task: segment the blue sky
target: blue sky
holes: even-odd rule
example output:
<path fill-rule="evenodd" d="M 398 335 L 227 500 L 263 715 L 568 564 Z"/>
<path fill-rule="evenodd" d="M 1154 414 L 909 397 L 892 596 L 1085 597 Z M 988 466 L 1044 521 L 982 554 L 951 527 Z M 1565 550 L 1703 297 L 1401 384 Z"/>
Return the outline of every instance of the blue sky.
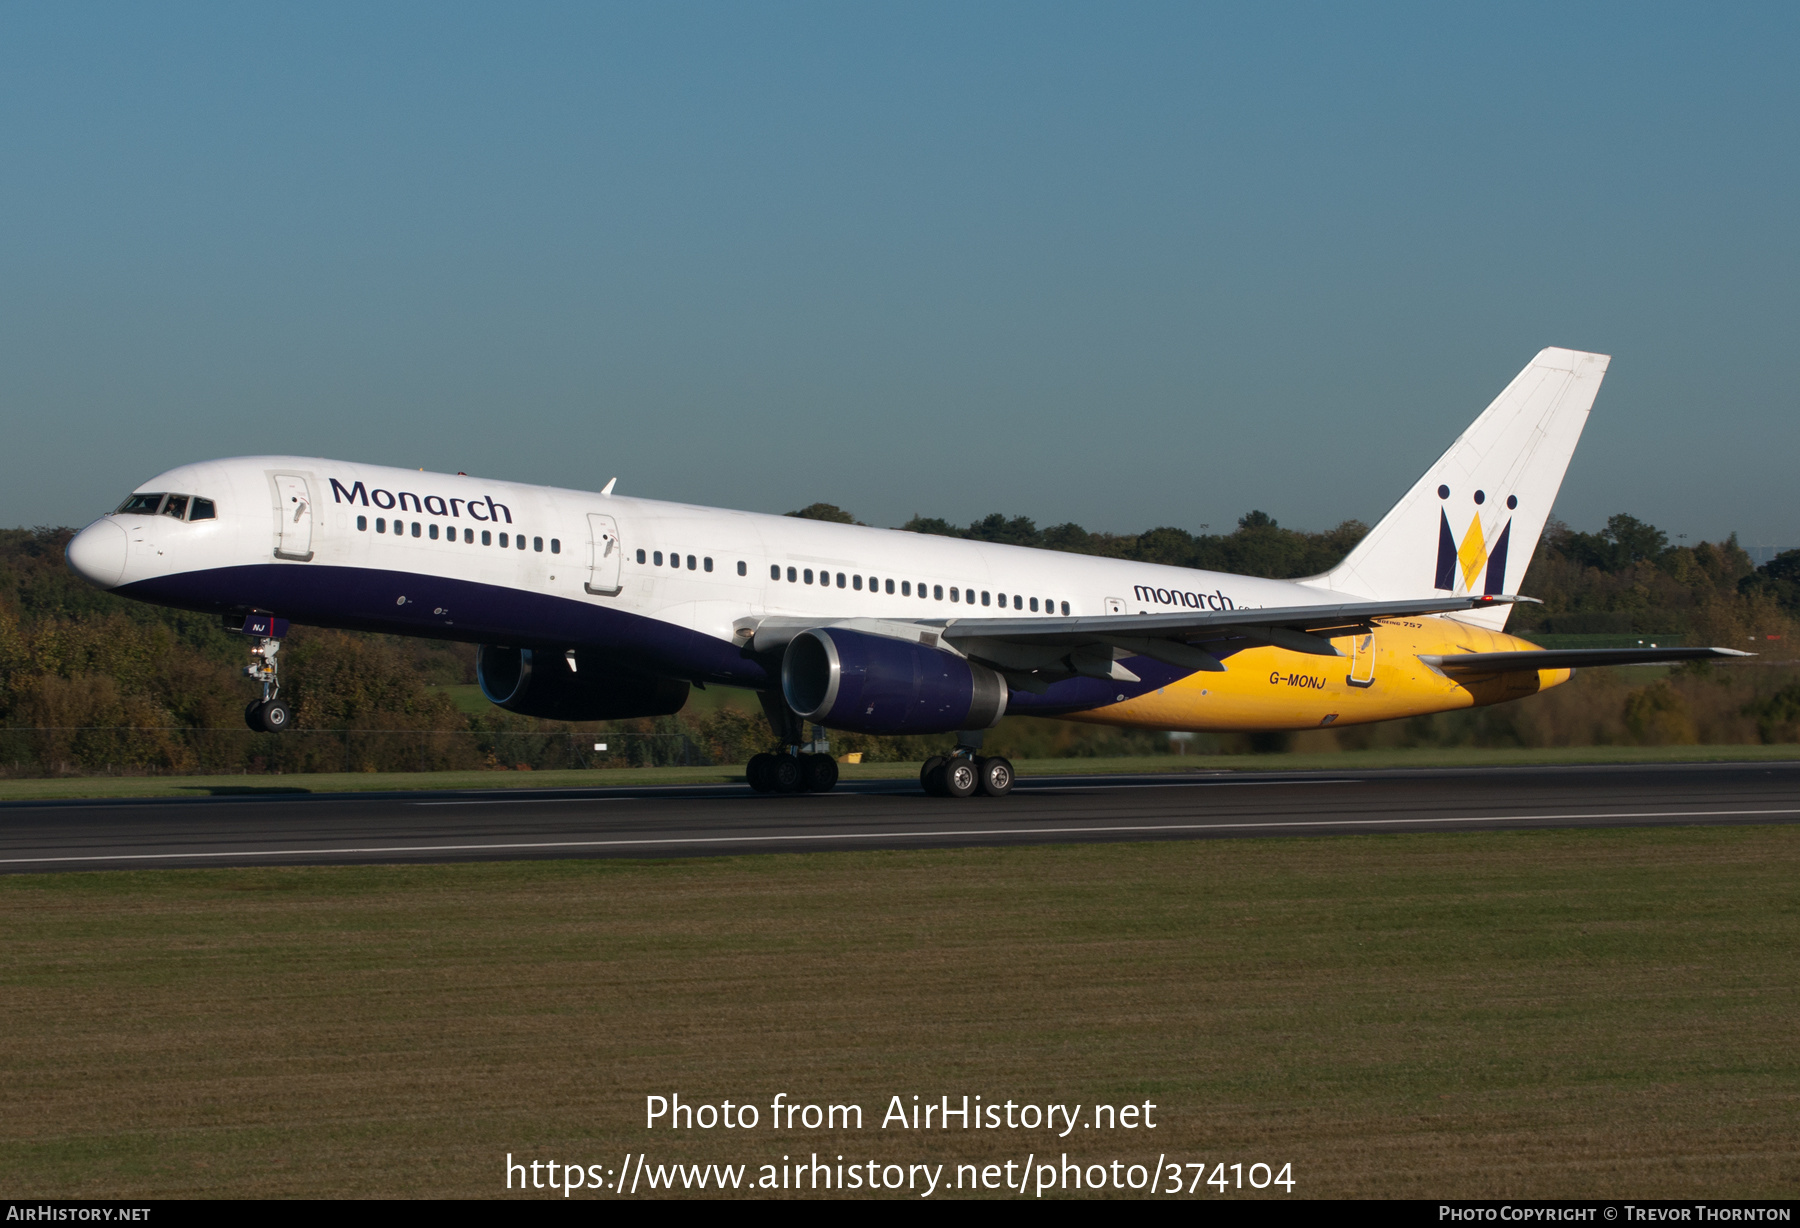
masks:
<path fill-rule="evenodd" d="M 1792 476 L 1800 438 L 1796 401 L 1800 10 L 1790 6 L 907 5 L 6 6 L 0 17 L 0 524 L 83 523 L 162 468 L 203 457 L 290 451 L 577 486 L 776 512 L 827 499 L 876 524 L 1001 512 L 1124 532 L 1162 524 L 1224 528 L 1253 506 L 1299 528 L 1378 516 L 1539 347 L 1552 344 L 1611 352 L 1615 361 L 1557 507 L 1583 529 L 1622 509 L 1689 536 L 1800 546 Z"/>

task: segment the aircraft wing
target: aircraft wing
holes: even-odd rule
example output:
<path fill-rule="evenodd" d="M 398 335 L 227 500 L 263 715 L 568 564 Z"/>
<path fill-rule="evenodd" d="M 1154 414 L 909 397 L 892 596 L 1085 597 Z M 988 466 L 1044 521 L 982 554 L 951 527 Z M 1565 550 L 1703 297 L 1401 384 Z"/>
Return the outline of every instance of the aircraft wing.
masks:
<path fill-rule="evenodd" d="M 1189 670 L 1223 672 L 1226 666 L 1204 646 L 1209 642 L 1239 640 L 1319 656 L 1343 656 L 1327 637 L 1367 630 L 1376 619 L 1454 612 L 1534 599 L 1511 596 L 1470 595 L 1404 600 L 1347 602 L 1280 608 L 1187 611 L 1163 614 L 898 620 L 773 618 L 739 623 L 739 634 L 748 637 L 757 652 L 777 651 L 803 630 L 836 626 L 948 646 L 1005 674 L 1010 685 L 1037 692 L 1060 677 L 1083 676 L 1138 680 L 1118 659 L 1136 654 Z"/>
<path fill-rule="evenodd" d="M 1419 659 L 1447 674 L 1466 674 L 1664 663 L 1694 660 L 1742 658 L 1756 654 L 1720 647 L 1617 648 L 1613 649 L 1534 650 L 1436 655 L 1421 655 Z"/>

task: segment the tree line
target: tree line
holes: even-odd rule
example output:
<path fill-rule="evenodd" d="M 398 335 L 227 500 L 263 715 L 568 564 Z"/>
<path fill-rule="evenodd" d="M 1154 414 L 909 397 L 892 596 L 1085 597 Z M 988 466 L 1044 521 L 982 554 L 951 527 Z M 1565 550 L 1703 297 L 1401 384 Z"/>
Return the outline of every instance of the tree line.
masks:
<path fill-rule="evenodd" d="M 452 688 L 475 681 L 472 645 L 297 627 L 284 649 L 284 684 L 306 736 L 256 735 L 242 728 L 242 711 L 255 689 L 241 674 L 247 643 L 211 617 L 138 603 L 94 589 L 68 572 L 62 557 L 72 529 L 0 530 L 0 771 L 291 771 L 739 762 L 769 741 L 766 726 L 752 703 L 725 704 L 653 720 L 573 727 L 523 718 L 490 706 L 466 712 Z M 1745 647 L 1783 658 L 1800 612 L 1800 549 L 1757 568 L 1735 541 L 1672 545 L 1663 531 L 1622 513 L 1591 534 L 1551 521 L 1520 587 L 1545 603 L 1518 609 L 1511 627 L 1523 634 L 1642 634 Z M 1316 575 L 1340 561 L 1368 530 L 1353 520 L 1322 532 L 1295 531 L 1254 510 L 1226 534 L 1161 527 L 1134 534 L 1092 532 L 1071 522 L 1041 529 L 1028 517 L 993 514 L 965 525 L 915 515 L 902 530 L 1276 578 Z M 1800 715 L 1800 687 L 1769 687 L 1786 676 L 1764 670 L 1743 697 L 1673 700 L 1663 691 L 1629 723 L 1616 696 L 1604 717 L 1548 735 L 1478 713 L 1404 724 L 1386 733 L 1347 731 L 1334 746 L 1377 737 L 1517 741 L 1539 737 L 1644 740 L 1710 736 L 1791 741 Z M 1006 754 L 1166 753 L 1168 739 L 1150 732 L 1012 719 L 991 737 Z M 930 740 L 834 736 L 836 748 L 887 758 L 916 758 Z M 790 515 L 854 523 L 850 512 L 815 503 Z M 590 750 L 597 732 L 610 732 L 604 754 Z M 357 731 L 333 742 L 323 731 Z M 1203 744 L 1233 748 L 1229 737 Z"/>

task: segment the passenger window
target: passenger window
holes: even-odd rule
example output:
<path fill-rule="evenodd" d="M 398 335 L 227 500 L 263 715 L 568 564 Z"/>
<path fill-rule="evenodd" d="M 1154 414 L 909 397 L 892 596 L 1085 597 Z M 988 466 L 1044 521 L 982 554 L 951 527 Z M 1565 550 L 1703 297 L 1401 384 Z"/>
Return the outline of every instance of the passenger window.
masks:
<path fill-rule="evenodd" d="M 170 495 L 162 510 L 162 514 L 178 519 L 184 519 L 187 508 L 189 497 L 182 495 Z"/>
<path fill-rule="evenodd" d="M 853 589 L 857 591 L 861 591 L 863 587 L 863 580 L 862 575 L 858 574 L 853 577 Z"/>
<path fill-rule="evenodd" d="M 959 589 L 953 586 L 950 590 L 950 599 L 953 603 L 959 601 Z"/>
<path fill-rule="evenodd" d="M 411 527 L 411 535 L 417 539 L 422 536 L 422 526 L 420 522 L 412 522 Z"/>
<path fill-rule="evenodd" d="M 537 552 L 542 552 L 544 548 L 544 540 L 540 537 L 533 537 L 533 549 Z"/>
<path fill-rule="evenodd" d="M 892 595 L 895 591 L 895 584 L 893 580 L 889 579 L 885 581 L 885 593 Z"/>
<path fill-rule="evenodd" d="M 151 515 L 155 514 L 165 496 L 161 493 L 152 493 L 148 494 L 132 494 L 120 505 L 115 514 L 140 514 Z"/>
<path fill-rule="evenodd" d="M 482 546 L 488 546 L 492 544 L 492 535 L 490 530 L 483 530 L 480 535 Z"/>
<path fill-rule="evenodd" d="M 640 548 L 636 552 L 636 560 L 638 564 L 642 564 L 646 563 L 647 559 L 646 551 Z"/>
<path fill-rule="evenodd" d="M 508 548 L 510 544 L 509 534 L 502 532 L 498 538 L 498 545 L 502 548 Z"/>
<path fill-rule="evenodd" d="M 812 569 L 806 569 L 803 573 L 804 582 L 810 586 L 814 580 L 814 574 Z"/>
<path fill-rule="evenodd" d="M 687 568 L 690 570 L 697 570 L 696 561 L 696 556 L 688 555 L 687 558 Z"/>
<path fill-rule="evenodd" d="M 841 589 L 847 587 L 846 573 L 837 573 L 836 578 L 836 586 Z"/>
<path fill-rule="evenodd" d="M 360 515 L 356 518 L 357 528 L 360 531 L 367 531 L 368 527 L 368 517 Z"/>
<path fill-rule="evenodd" d="M 990 593 L 986 591 L 981 592 L 981 601 L 984 606 L 990 605 Z"/>
<path fill-rule="evenodd" d="M 938 585 L 934 587 L 935 599 L 942 600 L 944 595 L 943 586 Z M 952 588 L 952 600 L 955 600 L 956 589 Z M 925 587 L 921 584 L 921 596 Z"/>
<path fill-rule="evenodd" d="M 189 516 L 189 522 L 216 518 L 215 506 L 212 500 L 201 498 L 194 498 Z"/>
<path fill-rule="evenodd" d="M 437 540 L 440 534 L 439 527 L 435 524 L 429 525 L 428 535 L 430 539 Z"/>
<path fill-rule="evenodd" d="M 465 544 L 473 544 L 474 540 L 474 530 L 465 528 L 463 531 L 463 540 Z"/>
<path fill-rule="evenodd" d="M 521 551 L 526 550 L 526 540 L 524 534 L 515 535 L 516 548 Z"/>
<path fill-rule="evenodd" d="M 1068 616 L 1070 613 L 1070 607 L 1069 602 L 1065 601 L 1061 603 L 1061 612 L 1064 616 Z"/>
<path fill-rule="evenodd" d="M 747 576 L 747 565 L 745 561 L 739 560 L 737 563 L 737 574 L 741 577 Z"/>
<path fill-rule="evenodd" d="M 662 567 L 664 560 L 662 551 L 656 551 L 653 555 L 654 565 Z"/>
<path fill-rule="evenodd" d="M 713 569 L 713 561 L 711 557 L 703 557 L 703 571 L 710 573 Z"/>
<path fill-rule="evenodd" d="M 560 554 L 560 540 L 558 539 L 552 538 L 550 544 L 552 554 Z"/>
<path fill-rule="evenodd" d="M 901 581 L 901 595 L 906 596 L 911 596 L 911 585 L 910 581 Z M 890 586 L 889 591 L 892 591 L 891 586 L 893 582 L 889 581 Z"/>
<path fill-rule="evenodd" d="M 779 565 L 771 564 L 770 569 L 771 579 L 777 581 L 781 578 Z"/>
<path fill-rule="evenodd" d="M 1015 594 L 1013 598 L 1013 607 L 1016 611 L 1022 609 L 1023 601 L 1021 597 Z"/>
<path fill-rule="evenodd" d="M 786 578 L 789 583 L 797 582 L 797 573 L 796 568 L 789 566 L 786 570 Z"/>
<path fill-rule="evenodd" d="M 375 531 L 378 533 L 386 533 L 386 523 L 385 518 L 377 518 L 375 522 Z"/>
<path fill-rule="evenodd" d="M 1038 612 L 1039 604 L 1038 598 L 1032 597 L 1029 601 L 1029 608 L 1030 612 Z"/>

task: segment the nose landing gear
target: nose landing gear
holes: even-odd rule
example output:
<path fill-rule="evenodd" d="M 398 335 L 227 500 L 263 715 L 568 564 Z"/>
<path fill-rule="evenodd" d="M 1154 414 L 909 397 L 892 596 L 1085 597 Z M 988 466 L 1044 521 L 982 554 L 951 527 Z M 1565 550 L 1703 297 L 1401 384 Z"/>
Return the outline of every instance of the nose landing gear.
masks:
<path fill-rule="evenodd" d="M 254 614 L 242 620 L 242 626 L 232 628 L 257 637 L 250 651 L 252 662 L 245 667 L 244 674 L 260 682 L 263 696 L 248 703 L 244 713 L 246 725 L 255 732 L 281 732 L 292 724 L 292 708 L 278 696 L 280 688 L 278 655 L 281 647 L 281 635 L 286 631 L 286 621 Z"/>

